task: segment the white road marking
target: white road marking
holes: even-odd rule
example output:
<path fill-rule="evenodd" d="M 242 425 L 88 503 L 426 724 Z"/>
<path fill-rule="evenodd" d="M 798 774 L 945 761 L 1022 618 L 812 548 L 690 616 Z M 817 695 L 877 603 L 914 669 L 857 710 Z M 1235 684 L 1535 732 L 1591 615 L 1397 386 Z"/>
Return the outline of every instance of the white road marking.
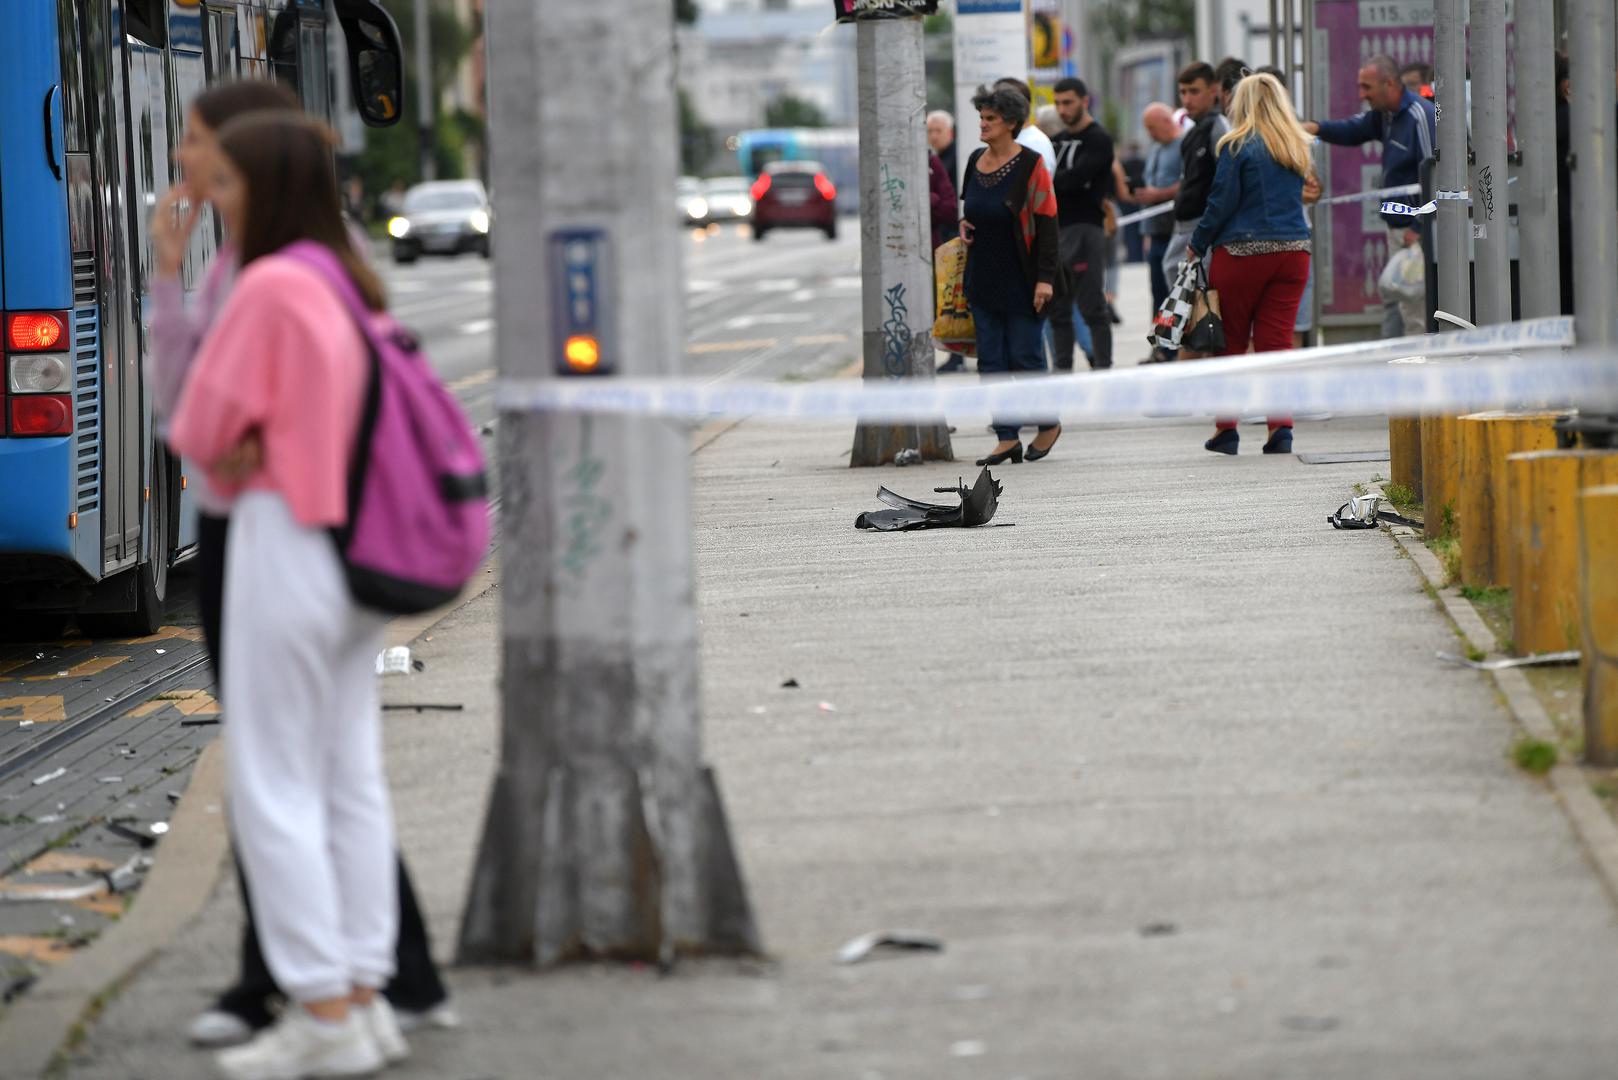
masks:
<path fill-rule="evenodd" d="M 493 320 L 488 318 L 470 320 L 459 329 L 461 333 L 467 335 L 476 335 L 488 333 L 493 327 Z"/>
<path fill-rule="evenodd" d="M 760 313 L 733 317 L 723 324 L 724 329 L 731 330 L 749 329 L 756 326 L 790 324 L 810 321 L 811 317 L 807 314 L 785 313 Z"/>

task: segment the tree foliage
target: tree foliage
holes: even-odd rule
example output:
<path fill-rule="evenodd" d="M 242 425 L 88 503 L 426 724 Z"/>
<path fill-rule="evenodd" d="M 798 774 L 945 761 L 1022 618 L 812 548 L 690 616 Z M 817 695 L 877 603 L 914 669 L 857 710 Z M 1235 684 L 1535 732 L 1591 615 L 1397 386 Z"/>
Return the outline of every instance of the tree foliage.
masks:
<path fill-rule="evenodd" d="M 814 103 L 791 94 L 780 94 L 766 105 L 764 116 L 764 126 L 770 128 L 818 128 L 827 126 L 827 118 L 819 106 Z"/>

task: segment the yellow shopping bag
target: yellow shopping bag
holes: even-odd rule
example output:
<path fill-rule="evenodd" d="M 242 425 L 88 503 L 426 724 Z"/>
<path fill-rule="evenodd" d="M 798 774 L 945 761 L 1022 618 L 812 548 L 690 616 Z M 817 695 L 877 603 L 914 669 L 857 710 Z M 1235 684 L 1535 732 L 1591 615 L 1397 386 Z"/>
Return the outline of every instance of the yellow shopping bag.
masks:
<path fill-rule="evenodd" d="M 940 246 L 934 252 L 936 313 L 932 334 L 937 347 L 966 356 L 976 356 L 975 328 L 964 290 L 964 275 L 967 251 L 962 239 L 955 237 Z"/>

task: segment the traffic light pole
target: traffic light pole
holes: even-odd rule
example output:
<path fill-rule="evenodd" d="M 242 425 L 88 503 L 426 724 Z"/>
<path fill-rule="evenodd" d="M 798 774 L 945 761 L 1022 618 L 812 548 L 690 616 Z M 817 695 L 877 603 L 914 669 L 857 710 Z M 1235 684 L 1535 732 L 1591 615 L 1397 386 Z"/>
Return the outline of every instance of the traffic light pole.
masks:
<path fill-rule="evenodd" d="M 1468 189 L 1466 86 L 1467 58 L 1466 22 L 1467 0 L 1437 0 L 1435 7 L 1435 84 L 1438 156 L 1436 186 L 1440 191 L 1459 193 Z M 1436 246 L 1434 261 L 1438 269 L 1438 308 L 1470 321 L 1473 317 L 1469 272 L 1470 238 L 1467 202 L 1452 198 L 1438 201 L 1435 226 Z"/>
<path fill-rule="evenodd" d="M 934 306 L 928 160 L 925 139 L 925 84 L 921 17 L 911 16 L 857 22 L 859 108 L 863 342 L 863 373 L 865 380 L 934 379 L 933 315 Z M 887 465 L 907 451 L 916 451 L 921 459 L 953 460 L 950 438 L 944 422 L 917 424 L 862 423 L 857 426 L 851 457 L 852 467 Z"/>
<path fill-rule="evenodd" d="M 1513 194 L 1509 191 L 1507 168 L 1506 61 L 1505 0 L 1471 0 L 1472 116 L 1472 143 L 1475 159 L 1472 174 L 1472 222 L 1475 258 L 1476 323 L 1482 325 L 1512 322 L 1508 204 Z M 1546 87 L 1533 87 L 1533 93 L 1547 93 Z"/>
<path fill-rule="evenodd" d="M 682 952 L 756 953 L 759 943 L 715 782 L 702 757 L 687 427 L 670 422 L 603 415 L 502 412 L 502 750 L 459 939 L 463 962 L 551 964 L 590 957 L 668 961 Z M 666 208 L 677 177 L 673 5 L 621 0 L 491 0 L 488 6 L 493 185 L 501 232 L 494 247 L 499 373 L 507 379 L 677 375 L 683 339 L 678 231 Z"/>

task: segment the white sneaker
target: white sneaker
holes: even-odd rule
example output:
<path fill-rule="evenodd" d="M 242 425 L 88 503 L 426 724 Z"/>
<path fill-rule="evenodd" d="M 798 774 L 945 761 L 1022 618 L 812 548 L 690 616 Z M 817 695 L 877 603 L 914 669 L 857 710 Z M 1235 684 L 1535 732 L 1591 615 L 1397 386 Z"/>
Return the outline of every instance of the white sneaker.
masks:
<path fill-rule="evenodd" d="M 423 1010 L 395 1009 L 394 1013 L 400 1030 L 406 1033 L 428 1028 L 453 1029 L 461 1026 L 462 1020 L 450 1001 L 446 1000 L 428 1009 Z"/>
<path fill-rule="evenodd" d="M 409 1054 L 409 1047 L 401 1031 L 400 1024 L 389 1002 L 381 994 L 377 994 L 369 1005 L 355 1009 L 359 1014 L 386 1062 L 391 1064 L 404 1060 Z"/>
<path fill-rule="evenodd" d="M 289 1005 L 275 1025 L 262 1031 L 248 1044 L 220 1052 L 214 1060 L 225 1080 L 303 1080 L 314 1077 L 343 1077 L 371 1075 L 383 1066 L 384 1058 L 358 1010 L 351 1010 L 344 1021 L 335 1023 L 317 1020 L 303 1008 Z"/>
<path fill-rule="evenodd" d="M 215 1049 L 240 1045 L 253 1037 L 253 1028 L 240 1016 L 222 1009 L 214 1008 L 197 1015 L 187 1027 L 187 1037 L 192 1044 L 199 1047 Z"/>

